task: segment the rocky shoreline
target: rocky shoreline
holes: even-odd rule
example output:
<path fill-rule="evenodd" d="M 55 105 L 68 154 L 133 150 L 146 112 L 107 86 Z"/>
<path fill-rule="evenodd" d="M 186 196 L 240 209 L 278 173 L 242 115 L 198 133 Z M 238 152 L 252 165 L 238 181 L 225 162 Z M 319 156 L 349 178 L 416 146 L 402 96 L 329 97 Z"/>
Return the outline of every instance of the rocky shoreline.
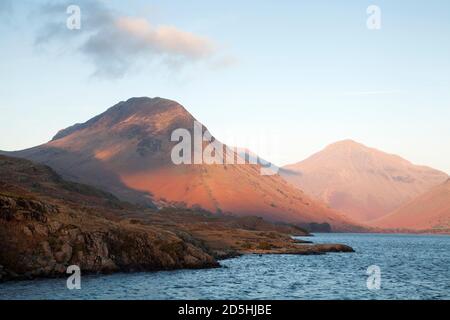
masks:
<path fill-rule="evenodd" d="M 223 214 L 212 214 L 204 211 L 174 208 L 162 210 L 140 207 L 119 201 L 112 195 L 92 187 L 65 181 L 49 168 L 24 160 L 0 156 L 0 255 L 0 282 L 6 281 L 54 277 L 67 277 L 66 271 L 69 266 L 76 265 L 86 274 L 99 273 L 154 271 L 182 269 L 220 268 L 220 260 L 246 254 L 322 254 L 328 252 L 353 252 L 350 247 L 334 244 L 312 244 L 292 239 L 292 235 L 305 236 L 310 235 L 298 226 L 268 222 L 259 217 L 236 217 Z"/>
<path fill-rule="evenodd" d="M 0 240 L 2 244 L 0 251 L 0 280 L 23 279 L 29 279 L 43 277 L 53 277 L 65 274 L 68 266 L 77 264 L 85 273 L 108 273 L 120 271 L 145 271 L 170 270 L 184 268 L 198 268 L 219 267 L 216 259 L 187 239 L 183 239 L 172 233 L 161 230 L 136 226 L 126 226 L 97 217 L 89 217 L 89 223 L 80 223 L 86 217 L 61 213 L 60 209 L 39 201 L 8 197 L 2 195 L 0 199 Z"/>
<path fill-rule="evenodd" d="M 57 206 L 40 201 L 4 195 L 0 195 L 0 240 L 2 244 L 0 251 L 0 282 L 4 281 L 67 276 L 66 271 L 69 265 L 78 265 L 83 273 L 100 273 L 154 271 L 182 269 L 220 268 L 219 260 L 237 257 L 244 254 L 296 254 L 300 255 L 323 254 L 329 252 L 353 252 L 352 247 L 336 244 L 300 244 L 288 236 L 273 232 L 266 234 L 262 231 L 239 229 L 222 231 L 223 235 L 232 231 L 235 240 L 244 236 L 249 242 L 240 248 L 223 241 L 220 248 L 214 245 L 214 239 L 195 237 L 186 232 L 176 233 L 147 225 L 143 221 L 139 224 L 135 220 L 118 222 L 108 221 L 102 217 L 90 216 L 89 223 L 84 222 L 89 218 L 79 212 L 66 212 Z M 261 242 L 261 237 L 265 237 L 265 242 Z M 248 235 L 253 235 L 253 240 Z"/>

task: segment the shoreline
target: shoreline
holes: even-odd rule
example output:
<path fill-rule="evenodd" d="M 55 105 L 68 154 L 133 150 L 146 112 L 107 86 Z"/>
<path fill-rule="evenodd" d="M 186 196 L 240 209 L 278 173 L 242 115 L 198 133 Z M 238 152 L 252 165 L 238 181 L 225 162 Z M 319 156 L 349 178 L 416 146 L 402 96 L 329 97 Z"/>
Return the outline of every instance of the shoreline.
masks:
<path fill-rule="evenodd" d="M 103 271 L 99 272 L 85 271 L 81 270 L 81 274 L 91 276 L 95 275 L 104 276 L 123 273 L 124 274 L 149 273 L 184 270 L 203 270 L 224 268 L 224 266 L 220 264 L 221 261 L 238 258 L 247 255 L 319 255 L 323 255 L 329 253 L 351 253 L 355 252 L 353 248 L 349 246 L 341 244 L 312 244 L 306 243 L 297 247 L 291 247 L 272 250 L 252 250 L 245 252 L 236 252 L 225 255 L 219 257 L 215 257 L 216 263 L 211 265 L 207 264 L 203 266 L 189 267 L 153 269 L 145 270 L 136 270 L 125 268 L 112 271 Z M 34 281 L 54 279 L 63 279 L 68 277 L 71 275 L 64 273 L 45 276 L 17 276 L 0 278 L 0 285 L 7 283 L 30 281 Z M 0 271 L 2 270 L 2 266 L 0 266 Z"/>

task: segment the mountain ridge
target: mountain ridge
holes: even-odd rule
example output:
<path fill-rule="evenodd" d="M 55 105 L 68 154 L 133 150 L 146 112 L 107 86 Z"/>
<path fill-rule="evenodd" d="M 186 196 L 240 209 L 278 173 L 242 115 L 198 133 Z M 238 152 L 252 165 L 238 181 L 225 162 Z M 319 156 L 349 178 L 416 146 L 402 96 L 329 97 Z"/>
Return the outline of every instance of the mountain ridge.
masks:
<path fill-rule="evenodd" d="M 174 165 L 170 157 L 172 148 L 177 142 L 171 141 L 171 134 L 175 129 L 182 128 L 192 134 L 196 119 L 182 106 L 176 102 L 168 99 L 139 97 L 120 102 L 92 119 L 59 131 L 52 141 L 40 146 L 12 153 L 12 155 L 47 164 L 68 179 L 102 188 L 114 194 L 123 200 L 150 205 L 200 208 L 213 212 L 219 212 L 240 215 L 257 215 L 273 221 L 281 221 L 301 223 L 328 223 L 338 230 L 350 230 L 356 225 L 340 213 L 330 209 L 325 205 L 310 198 L 302 192 L 291 186 L 277 175 L 261 177 L 259 164 L 231 165 Z M 202 126 L 202 132 L 208 131 L 206 127 Z"/>
<path fill-rule="evenodd" d="M 333 208 L 344 212 L 357 221 L 363 223 L 376 219 L 396 209 L 405 203 L 448 178 L 446 173 L 424 166 L 415 165 L 397 155 L 383 152 L 366 146 L 353 140 L 343 140 L 329 145 L 322 150 L 297 163 L 289 165 L 283 167 L 280 173 L 287 181 L 302 189 L 308 194 L 323 201 Z"/>

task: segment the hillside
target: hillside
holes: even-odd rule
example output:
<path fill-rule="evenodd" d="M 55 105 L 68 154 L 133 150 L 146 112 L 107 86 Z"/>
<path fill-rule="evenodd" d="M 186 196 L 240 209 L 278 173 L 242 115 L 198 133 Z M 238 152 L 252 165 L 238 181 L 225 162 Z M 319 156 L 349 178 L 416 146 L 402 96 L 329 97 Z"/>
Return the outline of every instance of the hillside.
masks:
<path fill-rule="evenodd" d="M 332 208 L 346 213 L 350 218 L 363 223 L 379 218 L 395 210 L 431 188 L 440 184 L 449 179 L 446 173 L 427 167 L 415 165 L 401 157 L 370 148 L 351 140 L 345 140 L 330 145 L 323 150 L 298 163 L 283 167 L 280 173 L 285 179 L 310 195 L 326 203 Z"/>
<path fill-rule="evenodd" d="M 257 215 L 273 221 L 279 221 L 299 223 L 328 223 L 336 230 L 355 230 L 354 223 L 339 213 L 330 209 L 324 204 L 312 199 L 286 182 L 279 175 L 261 176 L 261 166 L 250 164 L 187 164 L 175 165 L 171 158 L 172 149 L 179 142 L 170 140 L 174 130 L 182 128 L 193 134 L 195 119 L 184 107 L 173 101 L 160 98 L 133 98 L 117 104 L 101 114 L 82 124 L 77 124 L 61 131 L 49 143 L 11 154 L 51 166 L 66 179 L 95 186 L 110 192 L 122 200 L 149 206 L 155 204 L 160 207 L 200 208 L 215 213 L 229 213 L 241 216 Z M 231 152 L 233 160 L 240 156 Z M 204 126 L 202 132 L 208 131 Z"/>
<path fill-rule="evenodd" d="M 373 226 L 392 229 L 402 229 L 421 230 L 433 232 L 443 232 L 450 233 L 450 179 L 444 183 L 431 189 L 390 214 L 372 222 Z"/>
<path fill-rule="evenodd" d="M 339 245 L 297 245 L 291 235 L 309 235 L 299 227 L 287 224 L 273 224 L 256 217 L 239 218 L 231 216 L 215 215 L 202 211 L 167 209 L 160 211 L 122 202 L 110 194 L 90 186 L 66 181 L 50 168 L 22 159 L 0 156 L 0 263 L 0 281 L 13 279 L 64 276 L 68 265 L 79 265 L 83 273 L 166 270 L 185 268 L 207 268 L 219 266 L 217 259 L 248 253 L 318 254 L 332 251 L 345 252 L 353 251 L 350 247 Z"/>

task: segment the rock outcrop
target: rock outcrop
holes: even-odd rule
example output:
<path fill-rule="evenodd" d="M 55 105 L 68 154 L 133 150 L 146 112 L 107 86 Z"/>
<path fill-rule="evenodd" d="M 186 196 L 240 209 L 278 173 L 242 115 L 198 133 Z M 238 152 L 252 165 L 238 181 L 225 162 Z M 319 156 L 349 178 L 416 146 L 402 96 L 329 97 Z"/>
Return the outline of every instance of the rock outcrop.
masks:
<path fill-rule="evenodd" d="M 258 217 L 239 217 L 196 210 L 169 208 L 158 210 L 122 202 L 110 194 L 90 186 L 65 181 L 50 168 L 22 159 L 0 156 L 0 281 L 15 279 L 67 276 L 66 271 L 69 266 L 76 265 L 85 273 L 106 273 L 120 271 L 144 271 L 219 267 L 217 260 L 250 253 L 316 254 L 325 252 L 344 251 L 336 246 L 300 244 L 290 236 L 308 236 L 308 232 L 297 226 L 284 223 L 275 224 Z"/>
<path fill-rule="evenodd" d="M 141 226 L 109 221 L 100 217 L 89 217 L 80 212 L 61 210 L 56 206 L 39 201 L 16 197 L 0 195 L 0 263 L 0 280 L 57 276 L 65 273 L 68 266 L 77 265 L 86 273 L 126 271 L 161 270 L 185 268 L 195 268 L 218 267 L 217 261 L 202 249 L 170 232 Z"/>

